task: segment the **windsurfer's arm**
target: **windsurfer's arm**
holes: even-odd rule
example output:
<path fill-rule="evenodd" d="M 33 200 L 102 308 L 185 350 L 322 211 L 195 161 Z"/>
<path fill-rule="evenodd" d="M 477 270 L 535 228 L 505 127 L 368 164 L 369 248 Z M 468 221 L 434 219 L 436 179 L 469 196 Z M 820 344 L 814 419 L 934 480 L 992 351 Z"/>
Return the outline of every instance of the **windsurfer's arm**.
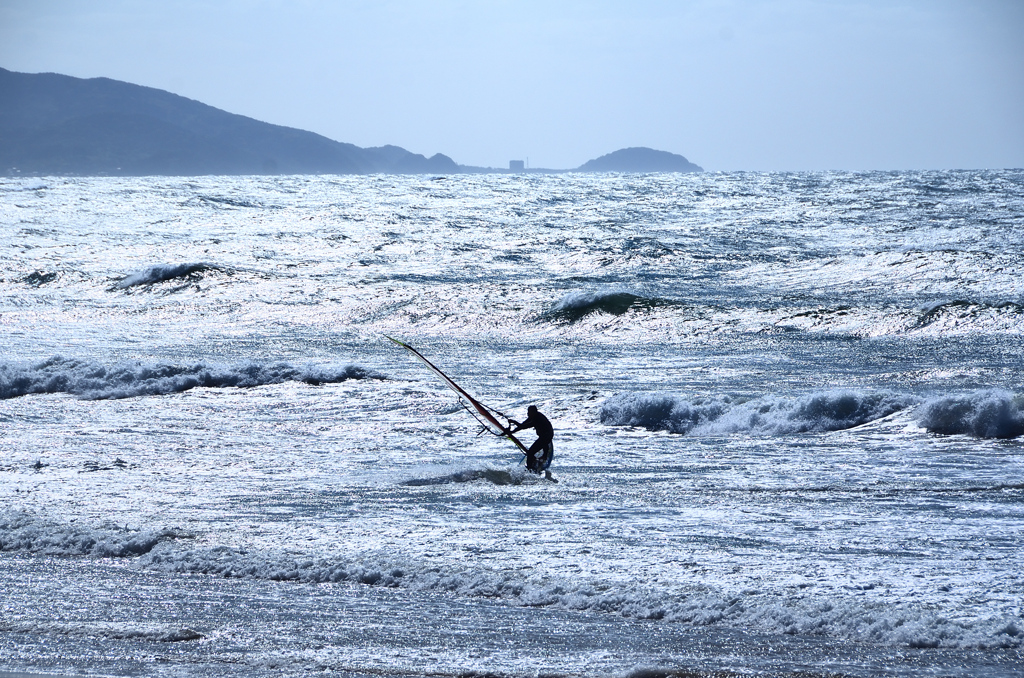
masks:
<path fill-rule="evenodd" d="M 520 423 L 510 420 L 511 424 L 515 425 L 514 429 L 509 432 L 511 433 L 515 433 L 521 430 L 533 428 L 535 423 L 530 416 L 524 422 Z"/>

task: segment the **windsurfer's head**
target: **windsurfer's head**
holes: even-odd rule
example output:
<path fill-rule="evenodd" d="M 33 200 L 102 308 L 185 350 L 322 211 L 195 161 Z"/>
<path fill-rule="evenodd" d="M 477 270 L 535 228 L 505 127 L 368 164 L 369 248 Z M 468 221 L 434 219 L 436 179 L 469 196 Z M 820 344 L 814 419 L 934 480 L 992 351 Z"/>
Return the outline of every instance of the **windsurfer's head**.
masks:
<path fill-rule="evenodd" d="M 538 411 L 536 406 L 534 405 L 530 405 L 527 410 L 527 412 L 530 416 Z"/>

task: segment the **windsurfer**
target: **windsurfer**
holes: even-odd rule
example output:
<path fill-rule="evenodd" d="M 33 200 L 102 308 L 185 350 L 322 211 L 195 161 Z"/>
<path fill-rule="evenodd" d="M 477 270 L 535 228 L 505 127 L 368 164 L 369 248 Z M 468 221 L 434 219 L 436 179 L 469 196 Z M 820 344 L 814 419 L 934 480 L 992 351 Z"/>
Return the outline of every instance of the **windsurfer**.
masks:
<path fill-rule="evenodd" d="M 538 438 L 526 452 L 526 465 L 527 469 L 539 475 L 543 472 L 546 476 L 550 476 L 548 469 L 553 457 L 553 428 L 549 420 L 532 404 L 527 411 L 528 416 L 526 420 L 520 423 L 510 419 L 511 424 L 515 425 L 514 429 L 506 430 L 509 434 L 513 434 L 521 430 L 533 428 Z"/>
<path fill-rule="evenodd" d="M 466 408 L 485 428 L 496 435 L 503 435 L 512 441 L 527 456 L 527 468 L 538 475 L 543 472 L 547 480 L 556 481 L 547 470 L 553 457 L 553 429 L 547 418 L 538 411 L 536 407 L 531 405 L 528 409 L 528 419 L 521 424 L 496 411 L 492 411 L 473 397 L 415 349 L 411 346 L 394 338 L 388 337 L 391 341 L 412 353 L 462 399 L 471 406 Z M 539 437 L 528 450 L 512 433 L 527 428 L 534 428 Z M 496 415 L 507 418 L 510 424 L 503 427 Z M 509 430 L 512 425 L 516 426 L 515 431 Z M 538 452 L 542 454 L 538 459 Z"/>

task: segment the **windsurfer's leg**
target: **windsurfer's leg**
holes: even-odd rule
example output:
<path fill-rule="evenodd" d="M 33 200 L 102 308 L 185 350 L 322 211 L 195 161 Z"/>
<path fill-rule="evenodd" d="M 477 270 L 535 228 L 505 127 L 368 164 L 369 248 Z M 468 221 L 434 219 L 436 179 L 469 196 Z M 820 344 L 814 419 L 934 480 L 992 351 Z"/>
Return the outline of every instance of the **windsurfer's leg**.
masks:
<path fill-rule="evenodd" d="M 538 474 L 540 472 L 539 465 L 542 458 L 545 445 L 543 440 L 536 440 L 527 452 L 526 465 L 527 469 Z"/>
<path fill-rule="evenodd" d="M 542 455 L 537 459 L 537 468 L 538 472 L 542 470 L 546 472 L 552 462 L 553 456 L 553 442 L 549 440 L 544 446 Z"/>

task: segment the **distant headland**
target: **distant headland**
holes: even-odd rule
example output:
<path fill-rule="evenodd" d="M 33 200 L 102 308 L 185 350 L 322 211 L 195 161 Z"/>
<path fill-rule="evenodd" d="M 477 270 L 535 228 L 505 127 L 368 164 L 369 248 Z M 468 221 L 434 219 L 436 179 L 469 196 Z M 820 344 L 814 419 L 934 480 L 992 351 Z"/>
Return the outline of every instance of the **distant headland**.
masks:
<path fill-rule="evenodd" d="M 398 174 L 448 174 L 472 172 L 700 172 L 701 168 L 680 155 L 644 148 L 627 148 L 602 156 L 571 170 L 528 169 L 514 160 L 507 169 L 462 166 L 440 152 L 428 158 L 396 146 L 364 148 L 332 140 L 311 132 L 270 124 L 228 112 L 165 91 L 104 78 L 83 79 L 51 73 L 27 74 L 0 69 L 0 175 L 142 176 L 146 175 Z"/>

